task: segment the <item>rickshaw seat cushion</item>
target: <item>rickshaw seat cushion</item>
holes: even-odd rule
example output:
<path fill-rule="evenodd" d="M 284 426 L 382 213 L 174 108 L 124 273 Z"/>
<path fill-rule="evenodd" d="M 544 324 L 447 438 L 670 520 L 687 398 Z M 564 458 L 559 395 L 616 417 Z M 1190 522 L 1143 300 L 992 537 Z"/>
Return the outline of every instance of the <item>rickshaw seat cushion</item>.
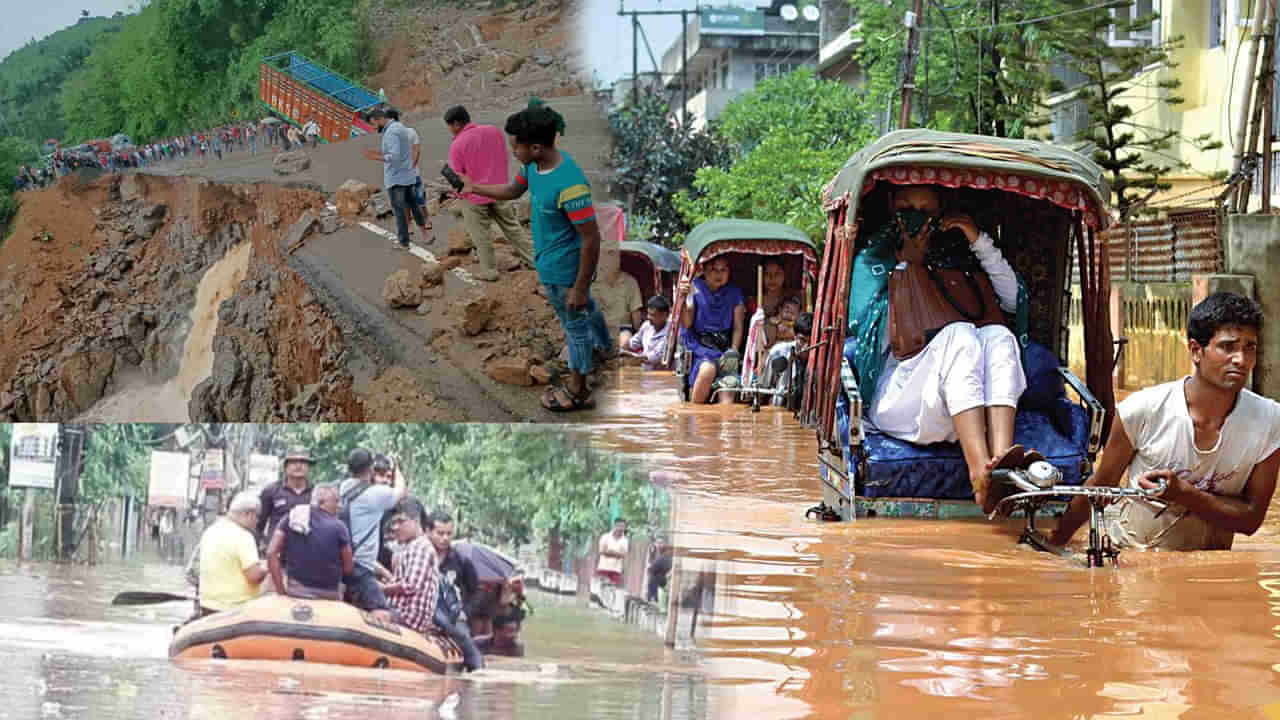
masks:
<path fill-rule="evenodd" d="M 1038 410 L 1049 410 L 1056 406 L 1059 399 L 1066 396 L 1065 380 L 1059 370 L 1060 363 L 1052 351 L 1039 343 L 1032 341 L 1024 348 L 1021 358 L 1027 385 L 1019 401 L 1019 408 Z"/>
<path fill-rule="evenodd" d="M 948 499 L 970 499 L 974 496 L 959 443 L 912 444 L 868 429 L 865 438 L 867 460 L 864 493 L 865 497 L 902 497 Z M 1085 409 L 1063 397 L 1058 399 L 1057 412 L 1070 418 L 1070 434 L 1062 434 L 1051 417 L 1055 411 L 1020 409 L 1015 416 L 1014 441 L 1028 448 L 1036 449 L 1063 472 L 1063 484 L 1078 485 L 1082 483 L 1081 464 L 1087 461 L 1089 419 Z M 841 436 L 847 439 L 848 427 L 846 411 Z"/>

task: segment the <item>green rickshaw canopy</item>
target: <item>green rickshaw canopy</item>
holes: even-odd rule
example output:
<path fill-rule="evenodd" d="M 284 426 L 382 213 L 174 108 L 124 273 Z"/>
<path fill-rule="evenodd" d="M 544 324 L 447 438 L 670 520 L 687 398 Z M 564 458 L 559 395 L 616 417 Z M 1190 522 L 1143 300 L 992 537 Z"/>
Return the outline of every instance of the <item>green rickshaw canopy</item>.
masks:
<path fill-rule="evenodd" d="M 712 219 L 702 223 L 690 231 L 683 245 L 683 251 L 695 264 L 705 249 L 712 244 L 723 241 L 739 241 L 766 240 L 798 243 L 816 254 L 815 246 L 807 234 L 796 228 L 780 223 L 766 221 L 743 219 Z"/>
<path fill-rule="evenodd" d="M 1091 160 L 1072 150 L 1045 142 L 946 132 L 924 129 L 907 129 L 888 133 L 857 151 L 823 190 L 824 209 L 831 210 L 847 201 L 849 217 L 856 217 L 861 194 L 879 179 L 904 184 L 938 184 L 954 187 L 986 188 L 1009 191 L 1043 199 L 1060 206 L 1083 211 L 1090 225 L 1102 229 L 1111 223 L 1109 186 L 1102 169 Z"/>

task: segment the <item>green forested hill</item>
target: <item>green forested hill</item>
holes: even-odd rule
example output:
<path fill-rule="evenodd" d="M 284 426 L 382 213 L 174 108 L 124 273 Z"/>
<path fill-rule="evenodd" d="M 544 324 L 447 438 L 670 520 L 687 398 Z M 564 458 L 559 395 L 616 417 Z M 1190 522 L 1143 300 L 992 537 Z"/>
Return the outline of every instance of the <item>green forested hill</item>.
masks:
<path fill-rule="evenodd" d="M 94 48 L 110 42 L 113 34 L 119 32 L 125 21 L 122 15 L 113 18 L 95 17 L 82 18 L 79 22 L 39 40 L 32 40 L 0 61 L 0 135 L 18 136 L 33 143 L 41 143 L 48 138 L 61 138 L 67 129 L 62 119 L 59 93 L 66 78 L 81 67 Z"/>

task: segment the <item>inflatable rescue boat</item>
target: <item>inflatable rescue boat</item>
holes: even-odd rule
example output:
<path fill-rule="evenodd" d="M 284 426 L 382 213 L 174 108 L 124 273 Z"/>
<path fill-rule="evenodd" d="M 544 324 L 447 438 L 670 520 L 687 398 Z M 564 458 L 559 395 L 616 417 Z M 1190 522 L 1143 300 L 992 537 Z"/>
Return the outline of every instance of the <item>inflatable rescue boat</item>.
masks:
<path fill-rule="evenodd" d="M 176 630 L 169 649 L 170 658 L 204 658 L 299 661 L 364 667 L 401 669 L 441 674 L 462 668 L 462 653 L 452 641 L 441 635 L 424 636 L 409 628 L 393 623 L 384 623 L 369 613 L 343 602 L 323 600 L 307 600 L 272 594 L 260 597 L 236 609 L 216 613 L 183 625 Z"/>

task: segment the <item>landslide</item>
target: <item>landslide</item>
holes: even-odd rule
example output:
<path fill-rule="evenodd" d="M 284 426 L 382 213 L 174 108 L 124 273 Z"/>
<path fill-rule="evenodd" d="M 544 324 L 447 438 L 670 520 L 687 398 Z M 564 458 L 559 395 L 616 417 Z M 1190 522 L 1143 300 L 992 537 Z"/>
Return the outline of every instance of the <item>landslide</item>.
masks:
<path fill-rule="evenodd" d="M 196 291 L 206 271 L 234 247 L 251 244 L 247 275 L 217 309 L 217 355 L 211 378 L 197 386 L 189 415 L 204 420 L 279 420 L 304 416 L 320 420 L 361 420 L 364 412 L 345 367 L 342 333 L 326 311 L 308 293 L 305 283 L 283 264 L 279 235 L 306 210 L 324 206 L 325 196 L 313 189 L 265 183 L 219 184 L 202 179 L 131 174 L 100 177 L 74 173 L 47 190 L 27 194 L 11 235 L 0 248 L 0 336 L 7 338 L 0 359 L 0 421 L 66 420 L 82 415 L 109 394 L 141 384 L 143 393 L 178 374 L 184 361 L 183 348 L 191 327 Z"/>
<path fill-rule="evenodd" d="M 483 2 L 461 7 L 445 4 L 416 4 L 408 7 L 383 1 L 369 10 L 369 27 L 384 35 L 375 41 L 380 70 L 367 83 L 373 90 L 383 89 L 394 104 L 406 111 L 437 114 L 458 103 L 474 111 L 521 104 L 533 95 L 546 99 L 584 94 L 582 56 L 573 39 L 573 18 L 582 0 L 538 0 L 527 5 L 497 6 Z"/>

